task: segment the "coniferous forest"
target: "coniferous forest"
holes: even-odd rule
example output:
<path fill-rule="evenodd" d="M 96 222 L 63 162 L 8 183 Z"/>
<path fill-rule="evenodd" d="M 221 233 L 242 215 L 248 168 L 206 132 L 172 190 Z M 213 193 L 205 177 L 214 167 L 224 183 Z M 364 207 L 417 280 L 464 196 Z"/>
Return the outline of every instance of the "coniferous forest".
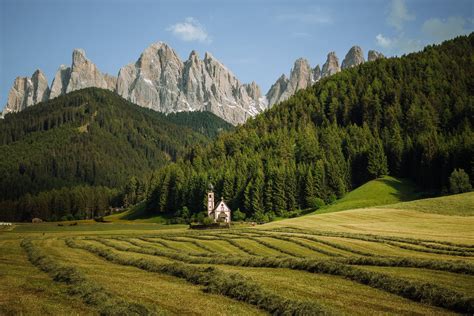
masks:
<path fill-rule="evenodd" d="M 7 115 L 0 123 L 0 217 L 10 220 L 30 220 L 33 216 L 45 219 L 59 219 L 65 216 L 80 218 L 90 217 L 113 206 L 132 203 L 122 194 L 127 187 L 135 188 L 137 177 L 141 182 L 137 192 L 144 187 L 151 172 L 180 158 L 192 145 L 207 143 L 221 131 L 230 129 L 232 126 L 211 113 L 201 112 L 177 113 L 170 116 L 137 106 L 109 91 L 89 87 L 28 108 L 21 112 Z M 134 194 L 130 196 L 135 200 L 143 197 Z"/>
<path fill-rule="evenodd" d="M 236 219 L 270 220 L 276 216 L 292 216 L 304 209 L 316 209 L 341 197 L 350 190 L 371 179 L 387 174 L 411 179 L 425 192 L 437 194 L 447 191 L 450 174 L 456 169 L 473 181 L 474 149 L 474 69 L 473 65 L 474 37 L 473 33 L 400 58 L 381 59 L 352 68 L 322 80 L 234 129 L 228 124 L 210 113 L 200 112 L 166 115 L 134 105 L 109 91 L 93 88 L 77 91 L 11 115 L 0 121 L 0 215 L 7 220 L 28 220 L 37 216 L 51 220 L 67 217 L 81 218 L 94 216 L 110 206 L 129 206 L 146 199 L 146 210 L 151 214 L 167 214 L 187 220 L 205 210 L 204 197 L 209 184 L 213 184 L 218 198 L 223 197 L 232 209 Z"/>
<path fill-rule="evenodd" d="M 474 60 L 474 34 L 451 40 L 437 46 L 428 46 L 423 51 L 398 58 L 382 59 L 364 64 L 324 79 L 259 115 L 234 131 L 221 134 L 215 142 L 195 148 L 182 159 L 161 169 L 155 174 L 146 207 L 150 213 L 167 213 L 183 216 L 203 211 L 205 194 L 209 182 L 213 183 L 217 196 L 225 198 L 239 220 L 245 217 L 260 221 L 267 221 L 276 216 L 287 216 L 298 209 L 315 208 L 341 197 L 347 192 L 369 180 L 386 174 L 412 179 L 423 191 L 437 194 L 447 190 L 450 175 L 456 168 L 465 170 L 472 184 L 474 159 Z"/>

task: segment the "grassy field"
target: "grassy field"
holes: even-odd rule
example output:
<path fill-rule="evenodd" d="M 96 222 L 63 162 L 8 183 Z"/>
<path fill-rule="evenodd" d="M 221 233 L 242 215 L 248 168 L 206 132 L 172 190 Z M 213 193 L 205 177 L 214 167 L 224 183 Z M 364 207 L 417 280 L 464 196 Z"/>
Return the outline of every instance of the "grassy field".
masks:
<path fill-rule="evenodd" d="M 0 314 L 116 314 L 157 315 L 190 314 L 194 315 L 321 314 L 347 315 L 398 314 L 444 315 L 458 313 L 472 314 L 474 310 L 474 193 L 453 196 L 307 216 L 270 223 L 253 228 L 237 228 L 226 230 L 192 231 L 183 226 L 169 226 L 152 223 L 114 220 L 110 223 L 80 222 L 74 226 L 51 224 L 23 224 L 0 232 Z M 463 207 L 461 215 L 457 206 Z"/>

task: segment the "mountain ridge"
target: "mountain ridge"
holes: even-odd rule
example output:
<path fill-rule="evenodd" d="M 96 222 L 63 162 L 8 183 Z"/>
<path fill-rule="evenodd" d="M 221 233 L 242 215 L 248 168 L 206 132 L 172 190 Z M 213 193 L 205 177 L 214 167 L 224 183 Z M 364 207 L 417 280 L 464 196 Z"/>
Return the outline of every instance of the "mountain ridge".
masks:
<path fill-rule="evenodd" d="M 107 89 L 115 92 L 126 99 L 141 106 L 153 109 L 159 112 L 169 113 L 187 111 L 210 111 L 234 125 L 242 123 L 248 118 L 262 112 L 266 107 L 265 99 L 261 96 L 260 87 L 254 82 L 247 84 L 241 83 L 233 73 L 210 53 L 206 51 L 204 59 L 200 59 L 196 51 L 192 51 L 187 60 L 182 61 L 174 50 L 164 42 L 158 42 L 152 44 L 144 50 L 136 62 L 120 67 L 117 77 L 101 72 L 95 64 L 87 58 L 84 49 L 73 49 L 71 66 L 62 65 L 58 68 L 50 87 L 46 78 L 40 70 L 36 71 L 32 77 L 17 77 L 10 91 L 8 100 L 2 115 L 23 110 L 27 107 L 38 103 L 82 88 L 93 87 Z M 34 77 L 37 73 L 41 74 L 40 88 L 35 86 Z M 39 100 L 29 97 L 40 93 L 46 97 Z"/>
<path fill-rule="evenodd" d="M 31 77 L 17 77 L 9 93 L 9 97 L 1 116 L 20 111 L 30 106 L 82 88 L 93 87 L 111 90 L 133 103 L 161 112 L 168 113 L 187 111 L 210 111 L 234 125 L 240 124 L 274 104 L 285 100 L 301 89 L 308 87 L 322 78 L 332 75 L 344 69 L 352 67 L 365 62 L 360 47 L 356 46 L 352 47 L 340 67 L 338 58 L 333 51 L 328 54 L 326 63 L 321 68 L 318 64 L 313 70 L 305 58 L 297 58 L 288 78 L 284 74 L 272 85 L 266 95 L 262 95 L 260 87 L 254 81 L 250 83 L 241 83 L 233 73 L 210 53 L 206 51 L 202 60 L 194 49 L 190 53 L 188 59 L 183 61 L 169 45 L 161 41 L 152 44 L 143 51 L 136 62 L 121 67 L 116 76 L 101 72 L 93 62 L 87 58 L 84 49 L 73 49 L 71 66 L 60 65 L 49 87 L 47 78 L 38 68 Z M 369 51 L 369 61 L 384 57 L 379 52 Z"/>

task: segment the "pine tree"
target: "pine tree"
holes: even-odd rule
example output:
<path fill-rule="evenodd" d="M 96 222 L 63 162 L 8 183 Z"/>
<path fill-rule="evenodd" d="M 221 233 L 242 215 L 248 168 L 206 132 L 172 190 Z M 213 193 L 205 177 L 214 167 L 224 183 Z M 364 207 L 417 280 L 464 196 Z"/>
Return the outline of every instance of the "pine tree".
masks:
<path fill-rule="evenodd" d="M 368 163 L 367 170 L 369 174 L 372 178 L 377 178 L 388 174 L 387 158 L 384 152 L 383 147 L 380 140 L 375 140 L 370 149 L 368 156 Z"/>

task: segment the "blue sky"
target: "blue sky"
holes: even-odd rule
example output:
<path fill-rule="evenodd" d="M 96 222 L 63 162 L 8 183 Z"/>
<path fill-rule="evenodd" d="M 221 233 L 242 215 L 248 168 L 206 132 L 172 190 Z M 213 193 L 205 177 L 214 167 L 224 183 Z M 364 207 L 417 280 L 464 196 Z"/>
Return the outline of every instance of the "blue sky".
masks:
<path fill-rule="evenodd" d="M 9 90 L 16 76 L 30 76 L 38 68 L 44 71 L 50 83 L 60 64 L 70 65 L 72 49 L 77 48 L 85 49 L 87 56 L 104 72 L 116 75 L 121 66 L 136 61 L 142 51 L 153 42 L 164 41 L 176 50 L 182 59 L 186 59 L 193 48 L 203 57 L 205 51 L 209 51 L 230 69 L 243 82 L 257 81 L 265 94 L 273 82 L 283 73 L 288 73 L 295 60 L 300 57 L 308 58 L 312 66 L 324 63 L 328 51 L 336 51 L 341 62 L 349 48 L 354 45 L 360 45 L 366 54 L 369 49 L 379 50 L 389 57 L 418 50 L 427 44 L 439 42 L 457 35 L 471 33 L 474 28 L 473 0 L 396 0 L 384 1 L 372 0 L 318 1 L 292 0 L 284 1 L 256 0 L 212 1 L 90 0 L 0 0 L 0 110 L 6 102 Z"/>

